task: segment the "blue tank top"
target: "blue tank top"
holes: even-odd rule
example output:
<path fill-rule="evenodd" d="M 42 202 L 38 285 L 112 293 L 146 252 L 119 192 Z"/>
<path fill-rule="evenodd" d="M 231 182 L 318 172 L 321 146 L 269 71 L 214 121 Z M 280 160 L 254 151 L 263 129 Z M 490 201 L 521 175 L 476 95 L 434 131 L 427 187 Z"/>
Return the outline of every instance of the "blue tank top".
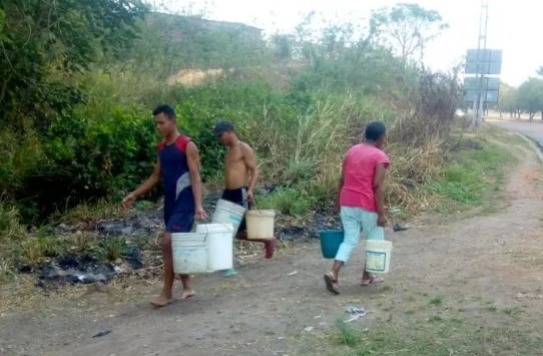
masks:
<path fill-rule="evenodd" d="M 180 135 L 173 144 L 167 144 L 163 141 L 158 144 L 158 157 L 161 167 L 161 176 L 164 192 L 164 213 L 166 221 L 173 213 L 191 213 L 195 211 L 195 203 L 192 190 L 190 174 L 186 153 L 186 146 L 191 140 L 188 136 Z"/>

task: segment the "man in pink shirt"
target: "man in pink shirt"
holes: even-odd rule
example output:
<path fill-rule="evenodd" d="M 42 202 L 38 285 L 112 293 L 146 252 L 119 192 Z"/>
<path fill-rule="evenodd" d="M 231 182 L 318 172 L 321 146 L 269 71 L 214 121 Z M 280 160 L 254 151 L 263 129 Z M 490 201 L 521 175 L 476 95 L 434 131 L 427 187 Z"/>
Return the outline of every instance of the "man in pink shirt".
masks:
<path fill-rule="evenodd" d="M 386 129 L 384 124 L 380 122 L 371 122 L 366 127 L 364 133 L 364 142 L 354 146 L 347 152 L 343 165 L 337 204 L 339 208 L 344 231 L 344 240 L 337 253 L 331 271 L 324 276 L 327 289 L 334 294 L 339 294 L 338 285 L 339 272 L 341 268 L 349 259 L 353 251 L 358 246 L 361 231 L 367 240 L 384 240 L 384 228 L 386 221 L 384 206 L 384 182 L 389 163 L 389 157 L 381 150 L 386 138 Z M 364 270 L 361 282 L 363 286 L 378 284 L 384 280 Z"/>

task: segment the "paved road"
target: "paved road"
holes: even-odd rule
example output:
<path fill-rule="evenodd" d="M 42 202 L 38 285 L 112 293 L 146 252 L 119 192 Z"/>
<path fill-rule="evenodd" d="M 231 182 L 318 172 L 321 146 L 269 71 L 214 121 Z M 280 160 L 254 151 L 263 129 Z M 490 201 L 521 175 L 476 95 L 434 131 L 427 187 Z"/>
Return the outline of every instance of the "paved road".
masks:
<path fill-rule="evenodd" d="M 497 121 L 489 121 L 489 123 L 496 125 L 500 127 L 505 128 L 519 132 L 537 141 L 541 147 L 543 144 L 543 123 L 539 120 L 533 122 L 523 121 Z"/>

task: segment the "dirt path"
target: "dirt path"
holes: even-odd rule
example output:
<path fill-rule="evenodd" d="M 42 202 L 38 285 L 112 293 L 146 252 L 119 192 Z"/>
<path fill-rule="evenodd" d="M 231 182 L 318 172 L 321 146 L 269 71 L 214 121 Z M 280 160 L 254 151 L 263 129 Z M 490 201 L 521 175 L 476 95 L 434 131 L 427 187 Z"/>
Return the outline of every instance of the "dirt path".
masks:
<path fill-rule="evenodd" d="M 364 306 L 372 312 L 358 325 L 369 328 L 376 320 L 404 318 L 406 314 L 397 311 L 413 307 L 405 302 L 406 295 L 415 300 L 432 296 L 442 296 L 450 307 L 459 310 L 474 322 L 484 325 L 494 322 L 492 317 L 482 313 L 483 303 L 508 310 L 520 310 L 522 314 L 511 327 L 537 334 L 542 324 L 543 241 L 541 237 L 543 202 L 539 181 L 541 177 L 540 166 L 535 154 L 527 148 L 515 148 L 515 153 L 522 158 L 521 164 L 511 174 L 506 190 L 508 207 L 494 215 L 464 219 L 442 227 L 431 220 L 406 232 L 387 234 L 394 243 L 392 272 L 380 287 L 363 288 L 358 285 L 361 260 L 354 261 L 346 270 L 341 283 L 341 295 L 333 298 L 324 290 L 322 275 L 330 265 L 320 257 L 317 243 L 302 245 L 281 254 L 271 262 L 263 261 L 242 268 L 239 276 L 229 280 L 217 275 L 199 277 L 196 282 L 198 295 L 190 300 L 176 303 L 161 310 L 151 310 L 147 304 L 147 295 L 158 290 L 158 281 L 140 282 L 129 280 L 118 282 L 109 294 L 95 293 L 45 300 L 37 311 L 14 315 L 0 317 L 0 355 L 192 355 L 282 355 L 311 354 L 304 344 L 305 336 L 331 329 L 338 317 L 344 317 L 344 306 L 351 304 Z M 512 355 L 517 353 L 486 349 L 481 354 Z M 112 331 L 108 335 L 96 338 L 91 337 L 103 330 Z M 313 327 L 313 331 L 303 332 L 306 327 Z"/>

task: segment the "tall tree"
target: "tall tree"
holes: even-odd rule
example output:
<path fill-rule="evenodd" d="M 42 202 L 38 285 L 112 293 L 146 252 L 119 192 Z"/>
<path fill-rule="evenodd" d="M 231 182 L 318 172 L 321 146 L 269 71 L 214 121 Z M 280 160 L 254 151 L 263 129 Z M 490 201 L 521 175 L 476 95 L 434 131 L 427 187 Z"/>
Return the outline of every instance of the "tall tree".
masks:
<path fill-rule="evenodd" d="M 524 111 L 528 113 L 530 120 L 533 120 L 535 116 L 540 111 L 543 119 L 543 79 L 539 78 L 530 78 L 521 85 L 518 90 L 518 99 L 519 107 Z"/>
<path fill-rule="evenodd" d="M 428 10 L 417 4 L 405 3 L 400 3 L 391 8 L 387 7 L 379 9 L 373 12 L 370 21 L 370 31 L 374 37 L 380 43 L 390 47 L 406 62 L 409 58 L 413 58 L 418 53 L 418 59 L 422 61 L 426 45 L 443 31 L 449 27 L 440 14 L 434 10 Z"/>
<path fill-rule="evenodd" d="M 10 127 L 16 132 L 23 133 L 30 127 L 35 126 L 43 130 L 52 119 L 83 99 L 83 94 L 76 85 L 74 78 L 103 56 L 118 57 L 131 43 L 137 36 L 137 24 L 147 11 L 147 6 L 140 0 L 0 0 L 0 108 L 0 125 Z"/>
<path fill-rule="evenodd" d="M 511 118 L 520 118 L 521 111 L 519 107 L 518 98 L 518 89 L 509 85 L 505 83 L 501 83 L 500 88 L 499 102 L 499 106 L 500 116 L 504 112 L 509 114 Z"/>

